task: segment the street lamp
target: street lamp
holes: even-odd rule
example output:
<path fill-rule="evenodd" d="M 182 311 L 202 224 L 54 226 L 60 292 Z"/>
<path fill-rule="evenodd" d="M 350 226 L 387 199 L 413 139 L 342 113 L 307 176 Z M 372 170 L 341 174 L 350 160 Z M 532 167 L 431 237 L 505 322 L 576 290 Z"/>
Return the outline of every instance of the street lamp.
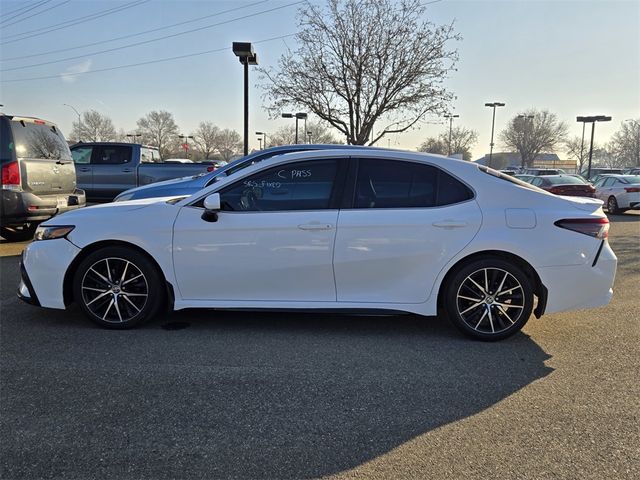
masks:
<path fill-rule="evenodd" d="M 265 149 L 267 148 L 267 136 L 266 132 L 255 132 L 256 135 L 262 135 L 263 137 L 263 141 L 262 143 Z"/>
<path fill-rule="evenodd" d="M 310 144 L 312 143 L 312 139 L 313 133 L 312 131 L 306 131 L 306 133 L 308 141 L 307 143 Z"/>
<path fill-rule="evenodd" d="M 248 155 L 249 129 L 249 104 L 248 106 L 249 98 L 249 68 L 248 70 L 249 65 L 258 65 L 258 60 L 257 55 L 254 51 L 253 46 L 250 42 L 233 42 L 232 47 L 233 52 L 239 59 L 240 63 L 244 65 L 244 155 Z"/>
<path fill-rule="evenodd" d="M 182 146 L 185 151 L 186 158 L 189 158 L 189 151 L 188 153 L 189 147 L 189 139 L 194 139 L 194 137 L 189 135 L 178 135 L 178 139 L 179 138 L 185 142 Z"/>
<path fill-rule="evenodd" d="M 455 118 L 459 118 L 459 114 L 452 115 L 454 114 L 447 114 L 443 117 L 449 119 L 450 128 L 449 130 L 448 155 L 449 156 L 452 154 L 451 149 L 452 131 L 452 127 L 453 119 Z"/>
<path fill-rule="evenodd" d="M 493 109 L 492 118 L 491 136 L 490 147 L 490 154 L 488 163 L 487 167 L 491 167 L 492 161 L 492 155 L 494 144 L 494 135 L 495 115 L 496 107 L 504 107 L 506 103 L 496 102 L 492 102 L 490 103 L 485 103 L 485 107 L 490 107 Z"/>
<path fill-rule="evenodd" d="M 259 150 L 262 150 L 262 143 L 263 139 L 262 136 L 258 136 L 259 144 Z"/>
<path fill-rule="evenodd" d="M 577 116 L 576 119 L 577 122 L 582 122 L 584 128 L 584 124 L 588 123 L 592 124 L 590 143 L 589 157 L 588 161 L 587 180 L 589 180 L 591 176 L 591 172 L 592 160 L 594 137 L 595 125 L 596 122 L 602 121 L 604 122 L 613 120 L 611 116 L 599 115 L 594 116 Z"/>
<path fill-rule="evenodd" d="M 133 143 L 137 143 L 136 142 L 137 137 L 141 137 L 143 135 L 139 133 L 135 133 L 133 134 L 127 134 L 126 137 L 131 138 L 133 138 Z"/>
<path fill-rule="evenodd" d="M 70 108 L 77 114 L 78 118 L 78 141 L 81 141 L 82 125 L 81 120 L 81 116 L 77 109 L 71 105 L 64 103 L 63 106 L 66 106 Z"/>
<path fill-rule="evenodd" d="M 306 130 L 306 123 L 308 115 L 308 114 L 303 112 L 299 112 L 294 114 L 292 113 L 282 113 L 282 118 L 295 118 L 296 120 L 296 125 L 295 144 L 298 144 L 298 123 L 299 119 L 304 119 L 305 121 L 305 132 Z"/>

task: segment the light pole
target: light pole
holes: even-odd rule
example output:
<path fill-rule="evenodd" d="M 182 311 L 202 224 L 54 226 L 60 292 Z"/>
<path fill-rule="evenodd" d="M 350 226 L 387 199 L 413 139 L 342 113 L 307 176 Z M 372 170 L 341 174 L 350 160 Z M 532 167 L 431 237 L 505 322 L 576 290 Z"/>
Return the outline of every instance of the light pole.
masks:
<path fill-rule="evenodd" d="M 179 138 L 185 142 L 182 146 L 185 151 L 186 158 L 188 159 L 189 157 L 189 139 L 194 139 L 194 137 L 189 135 L 178 135 L 178 139 Z"/>
<path fill-rule="evenodd" d="M 306 133 L 308 141 L 307 143 L 310 144 L 312 143 L 312 139 L 313 133 L 312 131 L 307 131 Z"/>
<path fill-rule="evenodd" d="M 262 150 L 262 143 L 263 139 L 262 136 L 258 136 L 259 144 L 259 150 Z"/>
<path fill-rule="evenodd" d="M 594 116 L 577 116 L 576 119 L 577 122 L 588 123 L 592 124 L 589 155 L 588 161 L 587 180 L 590 180 L 591 174 L 592 159 L 594 138 L 595 123 L 601 121 L 611 121 L 613 117 L 602 115 L 598 115 Z"/>
<path fill-rule="evenodd" d="M 233 53 L 238 57 L 240 62 L 244 67 L 244 155 L 248 155 L 249 131 L 249 69 L 249 65 L 258 65 L 258 58 L 250 42 L 233 42 L 232 47 Z"/>
<path fill-rule="evenodd" d="M 255 132 L 256 135 L 262 135 L 263 137 L 263 141 L 262 143 L 264 148 L 266 149 L 267 147 L 267 136 L 266 132 Z"/>
<path fill-rule="evenodd" d="M 304 119 L 305 121 L 305 132 L 306 130 L 306 125 L 307 117 L 308 117 L 307 113 L 301 112 L 299 112 L 294 114 L 292 113 L 282 113 L 282 118 L 295 118 L 296 120 L 295 144 L 298 144 L 298 137 L 299 139 L 298 131 L 299 133 L 298 127 L 298 123 L 299 119 Z"/>
<path fill-rule="evenodd" d="M 78 141 L 82 141 L 81 139 L 82 129 L 81 116 L 77 109 L 71 105 L 64 103 L 63 106 L 66 106 L 70 108 L 77 114 L 78 120 Z"/>
<path fill-rule="evenodd" d="M 133 143 L 137 143 L 136 142 L 137 137 L 141 137 L 142 135 L 138 133 L 133 133 L 135 134 L 127 134 L 126 137 L 131 138 L 133 138 Z"/>
<path fill-rule="evenodd" d="M 494 144 L 494 135 L 495 115 L 496 107 L 504 107 L 506 103 L 496 102 L 492 102 L 490 103 L 485 103 L 485 107 L 490 107 L 493 109 L 492 118 L 491 136 L 490 145 L 490 154 L 488 163 L 487 167 L 491 167 L 492 163 L 492 155 Z"/>
<path fill-rule="evenodd" d="M 528 131 L 528 127 L 527 120 L 532 120 L 534 117 L 534 115 L 518 114 L 517 118 L 522 120 L 523 121 L 524 129 L 523 136 L 526 138 Z M 525 160 L 524 156 L 521 156 L 521 168 L 525 168 Z"/>
<path fill-rule="evenodd" d="M 448 153 L 448 157 L 452 154 L 451 150 L 452 132 L 452 127 L 453 119 L 455 118 L 459 118 L 458 114 L 452 115 L 454 114 L 447 114 L 443 117 L 449 119 L 450 128 L 449 129 Z"/>

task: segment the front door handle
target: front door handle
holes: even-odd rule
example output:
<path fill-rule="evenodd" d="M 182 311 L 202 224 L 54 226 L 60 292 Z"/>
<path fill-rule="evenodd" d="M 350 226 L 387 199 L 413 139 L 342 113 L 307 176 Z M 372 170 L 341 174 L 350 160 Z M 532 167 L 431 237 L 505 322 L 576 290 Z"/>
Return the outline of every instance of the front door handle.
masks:
<path fill-rule="evenodd" d="M 91 168 L 89 167 L 81 167 L 83 168 L 79 168 L 79 171 L 83 172 L 87 172 L 91 171 Z"/>
<path fill-rule="evenodd" d="M 317 223 L 310 223 L 308 224 L 304 224 L 298 225 L 298 228 L 302 230 L 329 230 L 333 229 L 333 225 L 329 224 Z"/>
<path fill-rule="evenodd" d="M 124 168 L 123 170 L 122 168 L 122 172 L 128 173 L 133 172 L 133 169 L 128 168 Z"/>
<path fill-rule="evenodd" d="M 444 221 L 434 222 L 432 223 L 433 227 L 448 229 L 463 228 L 469 225 L 465 222 L 456 221 L 450 220 L 442 220 Z"/>

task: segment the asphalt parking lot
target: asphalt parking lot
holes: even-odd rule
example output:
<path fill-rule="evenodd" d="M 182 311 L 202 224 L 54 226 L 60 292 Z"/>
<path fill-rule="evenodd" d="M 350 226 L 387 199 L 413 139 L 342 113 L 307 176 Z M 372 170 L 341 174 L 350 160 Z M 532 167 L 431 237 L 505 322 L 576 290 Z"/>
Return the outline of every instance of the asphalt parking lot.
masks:
<path fill-rule="evenodd" d="M 0 476 L 7 479 L 278 478 L 593 478 L 640 478 L 640 300 L 640 214 L 613 215 L 610 242 L 620 261 L 612 303 L 604 308 L 532 318 L 522 333 L 500 343 L 483 343 L 463 338 L 442 319 L 407 316 L 381 317 L 307 314 L 188 312 L 174 313 L 134 331 L 108 331 L 91 326 L 75 308 L 67 312 L 42 310 L 22 303 L 15 296 L 21 244 L 0 243 L 0 389 Z"/>

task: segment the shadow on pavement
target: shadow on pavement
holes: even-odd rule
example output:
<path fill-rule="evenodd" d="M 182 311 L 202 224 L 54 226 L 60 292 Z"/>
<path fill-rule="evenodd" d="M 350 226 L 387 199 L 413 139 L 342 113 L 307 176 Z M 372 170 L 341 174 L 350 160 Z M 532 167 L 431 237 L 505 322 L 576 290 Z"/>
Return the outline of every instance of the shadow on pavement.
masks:
<path fill-rule="evenodd" d="M 280 313 L 190 311 L 175 313 L 134 331 L 109 331 L 91 327 L 77 310 L 45 312 L 10 300 L 3 290 L 2 420 L 2 472 L 8 478 L 56 477 L 61 478 L 312 478 L 347 470 L 375 458 L 421 434 L 480 412 L 553 371 L 543 363 L 550 357 L 524 333 L 499 343 L 481 343 L 464 338 L 440 318 L 420 318 L 412 315 L 387 317 Z M 167 331 L 160 326 L 168 321 L 189 323 L 188 328 Z"/>

